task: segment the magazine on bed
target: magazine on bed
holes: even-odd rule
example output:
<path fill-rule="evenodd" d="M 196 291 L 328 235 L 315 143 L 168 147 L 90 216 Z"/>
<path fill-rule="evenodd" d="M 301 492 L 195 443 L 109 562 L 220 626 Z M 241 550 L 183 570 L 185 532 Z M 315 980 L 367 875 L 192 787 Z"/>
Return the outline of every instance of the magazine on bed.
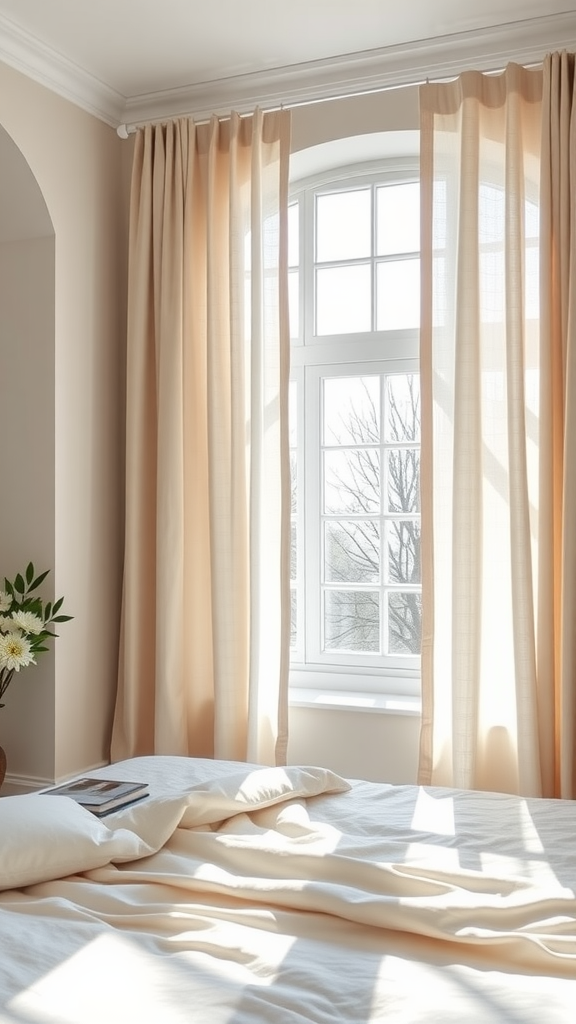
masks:
<path fill-rule="evenodd" d="M 113 780 L 93 777 L 83 777 L 43 791 L 46 794 L 68 796 L 96 815 L 101 816 L 111 812 L 143 798 L 148 795 L 148 783 Z"/>

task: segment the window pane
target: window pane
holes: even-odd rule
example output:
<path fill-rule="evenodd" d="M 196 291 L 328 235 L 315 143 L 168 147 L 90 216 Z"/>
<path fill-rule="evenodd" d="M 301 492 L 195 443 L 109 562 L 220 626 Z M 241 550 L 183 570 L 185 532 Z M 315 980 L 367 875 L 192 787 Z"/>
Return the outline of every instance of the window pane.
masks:
<path fill-rule="evenodd" d="M 316 262 L 347 260 L 368 257 L 371 253 L 371 194 L 369 189 L 362 189 L 317 196 L 316 203 Z"/>
<path fill-rule="evenodd" d="M 324 578 L 326 582 L 358 583 L 378 583 L 380 576 L 380 533 L 378 523 L 369 520 L 357 522 L 350 521 L 325 523 L 324 565 Z"/>
<path fill-rule="evenodd" d="M 297 267 L 299 264 L 299 203 L 292 203 L 288 209 L 288 263 L 290 267 Z"/>
<path fill-rule="evenodd" d="M 374 514 L 380 510 L 380 455 L 376 449 L 352 449 L 347 450 L 329 451 L 324 453 L 324 512 L 328 514 Z"/>
<path fill-rule="evenodd" d="M 388 524 L 387 533 L 388 567 L 388 583 L 419 585 L 421 581 L 420 540 L 420 523 L 414 519 L 406 521 L 394 521 Z"/>
<path fill-rule="evenodd" d="M 342 377 L 325 379 L 323 383 L 323 440 L 326 445 L 361 444 L 380 443 L 380 378 L 376 376 L 367 377 Z"/>
<path fill-rule="evenodd" d="M 324 646 L 326 650 L 373 652 L 378 653 L 380 648 L 379 605 L 379 596 L 377 592 L 355 591 L 329 591 L 324 592 Z"/>
<path fill-rule="evenodd" d="M 420 450 L 416 448 L 408 448 L 406 449 L 391 449 L 386 453 L 387 461 L 387 491 L 388 511 L 412 514 L 420 511 L 420 481 L 419 477 L 420 459 Z"/>
<path fill-rule="evenodd" d="M 377 255 L 391 255 L 395 253 L 420 252 L 420 186 L 418 181 L 399 185 L 384 186 L 377 189 Z"/>
<path fill-rule="evenodd" d="M 501 250 L 487 251 L 480 254 L 480 311 L 482 323 L 503 323 L 505 318 L 505 269 L 504 254 Z"/>
<path fill-rule="evenodd" d="M 289 443 L 290 447 L 295 447 L 297 443 L 297 385 L 296 381 L 292 380 L 289 383 Z"/>
<path fill-rule="evenodd" d="M 274 214 L 264 219 L 261 236 L 256 240 L 259 247 L 261 244 L 261 252 L 264 269 L 270 269 L 277 268 L 279 260 L 279 245 L 280 223 L 278 214 Z M 250 258 L 246 265 L 249 268 L 252 263 L 252 253 L 250 250 Z"/>
<path fill-rule="evenodd" d="M 447 228 L 447 195 L 448 187 L 446 179 L 438 179 L 434 182 L 433 191 L 433 202 L 435 213 L 433 229 L 433 246 L 435 250 L 444 250 L 446 246 Z"/>
<path fill-rule="evenodd" d="M 433 262 L 433 303 L 432 316 L 434 326 L 445 326 L 449 319 L 449 313 L 453 313 L 454 302 L 449 301 L 448 294 L 448 284 L 446 272 L 446 260 L 444 256 L 435 256 Z"/>
<path fill-rule="evenodd" d="M 478 234 L 479 244 L 494 243 L 504 244 L 505 206 L 505 196 L 504 189 L 498 188 L 491 185 L 479 184 L 479 205 Z"/>
<path fill-rule="evenodd" d="M 295 522 L 291 522 L 291 554 L 290 577 L 293 582 L 297 577 L 297 527 Z"/>
<path fill-rule="evenodd" d="M 387 377 L 386 394 L 387 403 L 386 408 L 385 441 L 392 442 L 420 441 L 420 385 L 419 376 L 414 374 L 395 374 Z"/>
<path fill-rule="evenodd" d="M 316 335 L 322 335 L 365 332 L 371 330 L 371 281 L 370 266 L 366 264 L 318 270 L 316 274 Z"/>
<path fill-rule="evenodd" d="M 412 592 L 402 592 L 389 594 L 388 613 L 388 653 L 394 655 L 419 655 L 421 648 L 421 594 Z"/>
<path fill-rule="evenodd" d="M 540 229 L 539 221 L 540 215 L 540 209 L 538 204 L 526 199 L 525 206 L 525 232 L 527 240 L 531 238 L 536 239 L 539 237 Z"/>
<path fill-rule="evenodd" d="M 291 589 L 291 625 L 290 646 L 295 648 L 297 644 L 297 593 L 295 589 Z"/>
<path fill-rule="evenodd" d="M 377 330 L 394 330 L 419 327 L 420 317 L 420 259 L 406 259 L 404 260 L 379 263 L 377 267 Z"/>
<path fill-rule="evenodd" d="M 291 339 L 298 338 L 300 333 L 299 298 L 299 273 L 296 269 L 295 271 L 289 271 L 288 278 L 288 291 L 289 313 L 290 335 Z"/>

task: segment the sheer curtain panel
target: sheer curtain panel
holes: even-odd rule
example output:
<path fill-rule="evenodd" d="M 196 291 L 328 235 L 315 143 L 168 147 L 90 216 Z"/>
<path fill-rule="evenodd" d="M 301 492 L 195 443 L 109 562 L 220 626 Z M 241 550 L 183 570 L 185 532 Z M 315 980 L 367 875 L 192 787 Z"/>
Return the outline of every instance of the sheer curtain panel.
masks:
<path fill-rule="evenodd" d="M 498 76 L 467 72 L 451 83 L 421 87 L 422 269 L 421 369 L 422 373 L 423 705 L 419 779 L 425 783 L 543 795 L 574 796 L 574 627 L 575 515 L 573 438 L 573 352 L 570 291 L 573 277 L 574 155 L 572 102 L 573 58 L 551 58 L 532 71 L 512 64 Z"/>
<path fill-rule="evenodd" d="M 212 118 L 206 125 L 183 119 L 140 129 L 136 137 L 131 190 L 128 312 L 125 568 L 118 693 L 112 744 L 113 759 L 154 752 L 215 757 L 274 764 L 285 761 L 289 630 L 289 468 L 287 426 L 289 351 L 287 283 L 287 207 L 290 113 L 256 113 L 249 117 Z"/>

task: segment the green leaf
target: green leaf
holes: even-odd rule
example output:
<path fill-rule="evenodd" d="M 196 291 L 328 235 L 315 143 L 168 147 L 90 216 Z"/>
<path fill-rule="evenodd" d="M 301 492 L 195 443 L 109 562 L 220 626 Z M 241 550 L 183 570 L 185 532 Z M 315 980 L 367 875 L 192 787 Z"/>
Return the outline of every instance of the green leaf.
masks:
<path fill-rule="evenodd" d="M 62 597 L 55 601 L 53 608 L 53 614 L 57 613 L 60 608 L 62 605 L 64 598 Z"/>
<path fill-rule="evenodd" d="M 19 572 L 15 578 L 14 582 L 14 586 L 16 590 L 19 594 L 24 594 L 25 590 L 25 583 L 22 576 Z"/>
<path fill-rule="evenodd" d="M 30 561 L 26 569 L 26 582 L 29 586 L 34 577 L 34 565 Z"/>
<path fill-rule="evenodd" d="M 64 622 L 69 621 L 73 619 L 73 616 L 63 614 L 61 615 L 53 616 L 52 620 L 50 621 L 57 622 Z"/>
<path fill-rule="evenodd" d="M 50 618 L 50 616 L 52 608 L 52 603 L 48 602 L 46 606 L 46 607 L 43 618 L 44 622 L 48 621 Z"/>
<path fill-rule="evenodd" d="M 14 594 L 14 590 L 13 585 L 6 577 L 5 580 L 5 589 L 13 598 Z"/>
<path fill-rule="evenodd" d="M 31 590 L 35 589 L 42 583 L 49 573 L 50 570 L 46 570 L 33 580 L 33 581 L 29 588 Z"/>

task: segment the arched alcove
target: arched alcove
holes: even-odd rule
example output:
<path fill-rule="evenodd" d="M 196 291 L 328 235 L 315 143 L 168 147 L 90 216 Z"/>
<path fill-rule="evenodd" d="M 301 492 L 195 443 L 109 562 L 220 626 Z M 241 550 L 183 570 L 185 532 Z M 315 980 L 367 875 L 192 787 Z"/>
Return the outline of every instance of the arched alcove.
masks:
<path fill-rule="evenodd" d="M 52 222 L 41 190 L 28 164 L 19 149 L 4 128 L 0 124 L 0 166 L 1 176 L 0 199 L 0 245 L 9 242 L 48 237 L 54 234 Z"/>
<path fill-rule="evenodd" d="M 54 567 L 55 509 L 54 458 L 55 444 L 55 239 L 53 225 L 41 189 L 26 159 L 7 132 L 0 125 L 0 438 L 1 527 L 0 532 L 0 582 L 24 568 L 31 559 L 39 569 Z M 54 728 L 30 729 L 31 721 L 48 723 L 54 720 L 54 658 L 48 653 L 37 666 L 16 675 L 4 698 L 5 706 L 0 713 L 0 736 L 8 757 L 9 772 L 23 772 L 33 762 L 35 773 L 50 775 L 54 759 Z"/>

